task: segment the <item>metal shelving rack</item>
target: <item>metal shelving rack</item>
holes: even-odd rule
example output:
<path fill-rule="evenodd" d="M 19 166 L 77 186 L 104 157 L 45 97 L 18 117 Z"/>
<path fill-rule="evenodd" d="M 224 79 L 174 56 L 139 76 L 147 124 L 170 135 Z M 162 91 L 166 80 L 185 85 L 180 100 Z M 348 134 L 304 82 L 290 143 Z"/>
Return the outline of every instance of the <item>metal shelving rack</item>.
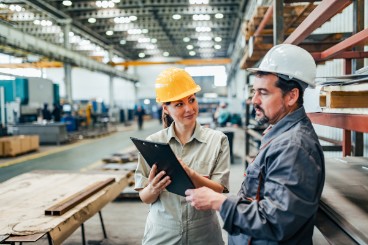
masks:
<path fill-rule="evenodd" d="M 351 4 L 353 4 L 354 20 L 353 34 L 349 37 L 339 41 L 334 45 L 326 48 L 325 46 L 306 48 L 311 53 L 317 63 L 333 59 L 344 59 L 344 74 L 351 74 L 363 66 L 363 58 L 368 58 L 368 52 L 364 51 L 363 44 L 368 42 L 368 28 L 364 29 L 364 0 L 322 0 L 299 26 L 283 41 L 284 33 L 288 33 L 283 28 L 283 7 L 284 3 L 298 2 L 306 2 L 308 1 L 275 0 L 273 4 L 265 14 L 256 32 L 258 36 L 270 20 L 270 12 L 273 11 L 273 45 L 281 43 L 287 43 L 301 46 L 305 48 L 305 43 L 301 42 L 309 37 L 313 31 Z M 353 155 L 358 156 L 363 156 L 363 133 L 368 133 L 368 115 L 335 113 L 325 113 L 309 113 L 308 116 L 314 124 L 316 124 L 343 129 L 342 150 L 343 156 Z M 337 198 L 330 200 L 327 194 L 321 202 L 320 207 L 318 211 L 316 225 L 328 241 L 333 244 L 362 244 L 368 242 L 368 238 L 359 230 L 354 228 L 346 219 L 350 213 L 340 213 L 329 206 Z M 360 199 L 359 196 L 350 197 L 360 204 L 348 202 L 345 205 L 359 205 L 357 206 L 351 206 L 360 210 L 367 204 L 362 193 Z M 345 184 L 348 189 L 356 182 L 350 181 L 339 183 Z M 332 163 L 332 170 L 339 166 L 333 159 L 329 159 Z M 367 173 L 357 170 L 354 175 L 365 176 Z M 241 68 L 247 68 L 246 57 Z M 250 134 L 246 131 L 246 140 L 249 140 Z M 353 163 L 350 171 L 354 170 L 355 165 Z M 346 198 L 343 193 L 340 193 L 342 199 Z M 354 136 L 355 142 L 352 141 L 352 133 Z M 347 178 L 344 174 L 340 178 Z M 317 47 L 322 49 L 316 52 Z M 246 148 L 246 153 L 250 152 Z M 339 206 L 339 202 L 334 205 Z M 344 207 L 349 210 L 349 206 Z M 342 191 L 337 189 L 336 192 Z"/>

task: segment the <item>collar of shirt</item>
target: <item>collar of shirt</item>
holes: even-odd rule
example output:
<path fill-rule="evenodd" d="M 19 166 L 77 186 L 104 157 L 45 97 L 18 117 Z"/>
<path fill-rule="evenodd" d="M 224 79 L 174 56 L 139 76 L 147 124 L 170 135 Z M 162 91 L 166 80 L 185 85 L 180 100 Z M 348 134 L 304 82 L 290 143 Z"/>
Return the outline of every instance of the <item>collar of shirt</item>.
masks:
<path fill-rule="evenodd" d="M 202 127 L 197 121 L 196 124 L 194 132 L 191 138 L 188 142 L 188 143 L 195 139 L 200 142 L 205 143 L 206 143 L 205 138 L 203 134 L 201 129 Z M 167 142 L 165 143 L 169 143 L 169 141 L 173 138 L 174 138 L 179 142 L 178 138 L 175 133 L 174 126 L 175 122 L 173 122 L 168 129 L 168 133 Z"/>
<path fill-rule="evenodd" d="M 261 145 L 265 144 L 274 138 L 280 135 L 292 127 L 300 121 L 307 117 L 304 107 L 302 107 L 287 115 L 278 122 L 272 126 L 272 130 L 271 130 L 262 138 Z"/>

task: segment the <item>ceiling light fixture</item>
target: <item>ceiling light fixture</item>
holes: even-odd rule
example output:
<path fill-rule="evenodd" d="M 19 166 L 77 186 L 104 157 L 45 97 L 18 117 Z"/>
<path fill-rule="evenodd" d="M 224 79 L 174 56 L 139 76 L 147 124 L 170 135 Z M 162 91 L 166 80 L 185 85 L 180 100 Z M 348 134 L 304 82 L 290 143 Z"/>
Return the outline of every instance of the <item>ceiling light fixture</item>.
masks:
<path fill-rule="evenodd" d="M 197 27 L 195 28 L 196 32 L 211 32 L 211 28 L 209 27 Z"/>
<path fill-rule="evenodd" d="M 144 58 L 145 57 L 145 53 L 140 53 L 137 55 L 141 58 Z"/>
<path fill-rule="evenodd" d="M 189 0 L 189 3 L 192 4 L 208 4 L 209 2 L 209 0 Z"/>
<path fill-rule="evenodd" d="M 124 39 L 120 40 L 120 44 L 123 45 L 127 44 L 126 43 L 126 40 L 122 40 Z"/>
<path fill-rule="evenodd" d="M 94 18 L 90 18 L 89 17 L 88 22 L 92 24 L 95 23 L 96 23 L 96 19 Z"/>
<path fill-rule="evenodd" d="M 215 18 L 220 19 L 221 19 L 225 16 L 221 13 L 216 13 L 215 16 Z"/>
<path fill-rule="evenodd" d="M 106 35 L 111 36 L 115 33 L 111 30 L 107 30 L 109 31 L 106 31 Z"/>
<path fill-rule="evenodd" d="M 217 49 L 221 49 L 221 45 L 215 45 L 214 48 Z"/>
<path fill-rule="evenodd" d="M 183 42 L 189 42 L 190 40 L 190 38 L 188 37 L 184 37 L 183 40 Z"/>
<path fill-rule="evenodd" d="M 181 19 L 181 15 L 177 14 L 175 14 L 171 17 L 175 20 L 177 20 Z"/>
<path fill-rule="evenodd" d="M 192 16 L 193 20 L 198 21 L 206 21 L 210 20 L 210 15 L 206 14 L 195 14 Z"/>
<path fill-rule="evenodd" d="M 208 36 L 199 36 L 198 39 L 198 41 L 211 41 L 212 39 L 212 37 Z"/>
<path fill-rule="evenodd" d="M 163 56 L 168 57 L 169 56 L 169 52 L 165 52 L 167 51 L 163 52 Z"/>
<path fill-rule="evenodd" d="M 193 45 L 188 45 L 186 47 L 188 50 L 192 50 L 194 48 Z"/>
<path fill-rule="evenodd" d="M 66 0 L 65 0 L 61 3 L 66 6 L 71 6 L 72 5 L 72 1 Z"/>
<path fill-rule="evenodd" d="M 215 40 L 217 42 L 221 42 L 222 40 L 222 38 L 220 37 L 215 37 L 214 41 Z"/>
<path fill-rule="evenodd" d="M 105 0 L 101 1 L 96 1 L 96 6 L 100 8 L 113 8 L 115 5 L 113 1 L 110 1 Z"/>
<path fill-rule="evenodd" d="M 129 16 L 129 19 L 132 21 L 136 21 L 137 20 L 137 16 Z"/>
<path fill-rule="evenodd" d="M 195 56 L 196 54 L 196 52 L 194 51 L 190 51 L 189 54 L 191 56 Z"/>

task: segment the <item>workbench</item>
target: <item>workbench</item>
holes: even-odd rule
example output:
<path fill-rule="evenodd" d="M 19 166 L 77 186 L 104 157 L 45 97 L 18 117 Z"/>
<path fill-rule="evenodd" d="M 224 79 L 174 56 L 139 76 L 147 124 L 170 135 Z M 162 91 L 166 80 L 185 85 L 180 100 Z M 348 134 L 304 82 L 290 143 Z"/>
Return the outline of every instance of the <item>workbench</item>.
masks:
<path fill-rule="evenodd" d="M 36 171 L 19 175 L 0 184 L 0 215 L 1 219 L 0 226 L 0 244 L 13 244 L 16 242 L 34 242 L 47 235 L 50 244 L 60 244 L 67 238 L 81 225 L 83 233 L 83 223 L 97 213 L 99 213 L 101 219 L 102 227 L 104 230 L 103 222 L 100 210 L 108 203 L 116 198 L 127 185 L 132 175 L 132 171 L 96 172 L 87 173 L 59 171 Z M 83 192 L 90 187 L 99 183 L 109 180 L 113 181 L 105 187 L 99 190 L 84 200 L 61 215 L 45 215 L 45 211 L 54 205 L 72 196 Z"/>

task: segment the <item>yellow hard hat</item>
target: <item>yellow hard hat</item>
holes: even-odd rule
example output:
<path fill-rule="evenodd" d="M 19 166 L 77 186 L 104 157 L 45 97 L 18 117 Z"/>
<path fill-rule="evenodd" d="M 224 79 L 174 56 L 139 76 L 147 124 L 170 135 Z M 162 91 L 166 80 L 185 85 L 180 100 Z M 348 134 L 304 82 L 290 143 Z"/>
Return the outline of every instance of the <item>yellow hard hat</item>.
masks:
<path fill-rule="evenodd" d="M 175 101 L 183 98 L 192 94 L 196 93 L 201 90 L 200 86 L 196 84 L 192 77 L 184 70 L 179 68 L 168 68 L 160 73 L 156 80 L 155 84 L 156 96 L 156 101 L 162 103 L 166 102 Z"/>

